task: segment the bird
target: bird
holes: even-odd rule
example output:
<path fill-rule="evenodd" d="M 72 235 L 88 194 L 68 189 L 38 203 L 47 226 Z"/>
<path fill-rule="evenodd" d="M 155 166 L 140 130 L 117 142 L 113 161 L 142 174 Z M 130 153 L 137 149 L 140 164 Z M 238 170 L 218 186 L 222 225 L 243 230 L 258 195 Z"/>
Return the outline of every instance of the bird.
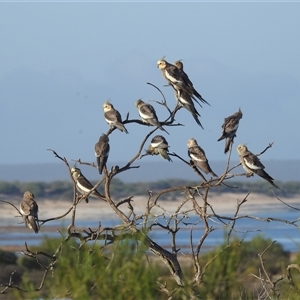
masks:
<path fill-rule="evenodd" d="M 207 173 L 205 174 L 211 173 L 213 176 L 218 177 L 212 170 L 209 164 L 204 151 L 197 143 L 197 142 L 194 138 L 190 138 L 187 143 L 188 151 L 188 155 L 193 162 L 204 172 Z"/>
<path fill-rule="evenodd" d="M 93 186 L 90 182 L 82 173 L 80 169 L 75 166 L 71 168 L 71 174 L 75 182 L 77 191 L 81 194 L 83 195 L 89 193 L 93 187 Z M 106 201 L 105 196 L 104 196 L 101 194 L 95 189 L 89 196 L 100 199 Z M 88 198 L 85 198 L 86 202 L 88 203 Z"/>
<path fill-rule="evenodd" d="M 183 91 L 175 91 L 175 97 L 177 98 L 178 102 L 178 104 L 188 110 L 192 115 L 198 125 L 201 126 L 202 129 L 204 129 L 198 117 L 200 117 L 200 115 L 196 109 L 192 100 L 190 96 L 187 92 L 182 90 Z"/>
<path fill-rule="evenodd" d="M 162 126 L 157 117 L 156 112 L 153 106 L 144 102 L 140 99 L 135 102 L 135 106 L 136 106 L 139 112 L 139 114 L 142 119 L 142 121 L 150 125 L 155 126 L 169 134 Z"/>
<path fill-rule="evenodd" d="M 197 97 L 201 102 L 208 104 L 210 104 L 205 100 L 204 100 L 200 94 L 194 89 L 193 85 L 184 71 L 176 66 L 167 62 L 166 60 L 162 59 L 157 62 L 157 66 L 162 72 L 163 77 L 167 80 L 170 85 L 177 91 L 183 91 L 187 92 L 201 107 L 201 104 L 197 101 Z"/>
<path fill-rule="evenodd" d="M 239 111 L 236 112 L 230 116 L 224 119 L 224 122 L 222 126 L 222 131 L 223 129 L 222 136 L 216 141 L 220 141 L 226 138 L 224 152 L 226 154 L 229 150 L 230 146 L 233 142 L 235 137 L 236 137 L 236 133 L 239 126 L 239 122 L 243 115 L 243 114 L 240 108 Z"/>
<path fill-rule="evenodd" d="M 163 158 L 169 160 L 167 161 L 172 161 L 169 155 L 168 154 L 168 148 L 169 148 L 167 140 L 162 136 L 161 135 L 157 135 L 153 137 L 149 146 L 147 150 L 146 149 L 146 154 L 153 155 L 159 155 Z"/>
<path fill-rule="evenodd" d="M 20 211 L 22 215 L 26 227 L 27 227 L 34 230 L 35 233 L 38 233 L 39 229 L 38 220 L 38 206 L 35 200 L 34 201 L 34 196 L 32 192 L 28 191 L 26 191 L 23 196 L 23 199 L 20 205 Z"/>
<path fill-rule="evenodd" d="M 246 176 L 249 177 L 255 174 L 261 177 L 267 181 L 276 188 L 281 189 L 274 183 L 274 179 L 265 171 L 265 167 L 261 162 L 259 158 L 250 151 L 248 149 L 246 145 L 242 144 L 239 144 L 237 148 L 238 155 L 243 168 L 246 172 Z"/>
<path fill-rule="evenodd" d="M 197 98 L 201 101 L 201 102 L 210 105 L 197 91 L 194 87 L 193 84 L 186 73 L 185 72 L 183 68 L 183 64 L 181 60 L 178 60 L 174 62 L 174 64 L 180 72 L 187 86 L 189 86 L 189 87 L 191 91 L 193 96 L 196 97 L 196 99 L 195 99 L 200 106 L 202 105 L 197 101 Z"/>
<path fill-rule="evenodd" d="M 123 125 L 121 116 L 118 110 L 116 110 L 112 104 L 110 102 L 106 101 L 103 105 L 104 115 L 106 121 L 110 126 L 112 128 L 116 127 L 118 129 L 122 132 L 125 132 L 127 135 L 128 133 L 128 132 L 124 125 Z"/>
<path fill-rule="evenodd" d="M 102 174 L 104 166 L 105 166 L 107 161 L 110 149 L 109 140 L 108 136 L 106 134 L 102 134 L 99 139 L 99 140 L 95 145 L 95 155 L 96 157 L 99 174 Z"/>

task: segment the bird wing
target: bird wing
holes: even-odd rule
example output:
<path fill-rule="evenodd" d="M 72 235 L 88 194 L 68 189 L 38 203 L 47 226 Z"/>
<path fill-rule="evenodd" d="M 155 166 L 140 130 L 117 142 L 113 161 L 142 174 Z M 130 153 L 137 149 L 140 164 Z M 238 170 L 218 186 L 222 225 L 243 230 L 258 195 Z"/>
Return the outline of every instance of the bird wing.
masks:
<path fill-rule="evenodd" d="M 153 118 L 157 119 L 156 113 L 154 108 L 150 105 L 148 104 L 145 104 L 141 105 L 139 109 L 140 115 L 143 119 L 146 119 Z"/>
<path fill-rule="evenodd" d="M 207 160 L 206 155 L 205 157 L 205 152 L 199 146 L 195 146 L 188 149 L 188 151 L 190 158 L 196 162 L 206 162 Z"/>
<path fill-rule="evenodd" d="M 249 153 L 249 154 L 243 157 L 245 165 L 251 170 L 255 171 L 257 170 L 261 170 L 265 168 L 263 164 L 261 162 L 257 156 L 252 153 Z"/>
<path fill-rule="evenodd" d="M 164 73 L 167 80 L 172 84 L 179 85 L 177 84 L 182 85 L 184 84 L 184 80 L 183 80 L 182 76 L 177 67 L 171 64 L 170 64 L 165 68 L 165 72 Z"/>
<path fill-rule="evenodd" d="M 154 148 L 159 148 L 163 149 L 168 148 L 168 144 L 166 140 L 163 136 L 157 135 L 159 136 L 155 136 L 151 141 L 151 146 Z"/>

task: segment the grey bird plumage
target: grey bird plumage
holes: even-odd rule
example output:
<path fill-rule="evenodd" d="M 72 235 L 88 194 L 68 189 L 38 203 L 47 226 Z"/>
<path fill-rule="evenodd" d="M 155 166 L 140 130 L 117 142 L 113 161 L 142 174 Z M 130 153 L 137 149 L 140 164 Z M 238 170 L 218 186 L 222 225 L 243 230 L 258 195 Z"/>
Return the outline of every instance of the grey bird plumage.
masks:
<path fill-rule="evenodd" d="M 95 155 L 96 157 L 99 174 L 102 174 L 104 166 L 106 166 L 106 163 L 108 159 L 110 149 L 109 140 L 108 136 L 106 134 L 102 134 L 99 139 L 99 140 L 95 145 Z"/>
<path fill-rule="evenodd" d="M 20 205 L 20 211 L 22 215 L 26 227 L 27 227 L 34 230 L 35 233 L 38 233 L 39 229 L 38 220 L 38 206 L 35 200 L 34 199 L 34 195 L 30 191 L 26 191 L 23 196 L 23 199 Z"/>
<path fill-rule="evenodd" d="M 190 96 L 187 92 L 177 90 L 179 91 L 175 91 L 175 97 L 177 98 L 179 105 L 183 107 L 189 111 L 192 115 L 197 124 L 203 129 L 204 129 L 198 117 L 200 117 L 200 115 L 196 109 L 192 100 Z"/>
<path fill-rule="evenodd" d="M 76 185 L 76 188 L 79 193 L 83 195 L 88 193 L 92 190 L 93 186 L 89 180 L 83 175 L 80 169 L 74 166 L 71 170 L 71 173 Z M 90 196 L 106 201 L 105 197 L 96 190 L 94 190 L 90 195 Z M 86 198 L 86 202 L 88 203 L 88 198 Z"/>
<path fill-rule="evenodd" d="M 239 122 L 243 115 L 241 110 L 239 109 L 240 110 L 236 112 L 230 116 L 224 119 L 224 122 L 222 126 L 222 136 L 217 140 L 220 141 L 226 138 L 224 152 L 226 154 L 229 150 L 230 146 L 233 142 L 235 137 L 236 137 L 236 133 L 239 126 Z"/>
<path fill-rule="evenodd" d="M 186 73 L 185 73 L 183 64 L 181 60 L 177 60 L 179 61 L 175 61 L 174 64 L 176 66 L 184 80 L 185 84 L 189 87 L 190 93 L 191 93 L 194 100 L 201 106 L 201 104 L 196 100 L 198 99 L 203 103 L 210 105 L 197 91 L 194 87 L 193 84 Z"/>
<path fill-rule="evenodd" d="M 160 135 L 157 135 L 153 137 L 149 146 L 147 150 L 146 151 L 147 154 L 152 155 L 159 155 L 163 158 L 169 160 L 167 161 L 172 161 L 169 155 L 168 154 L 168 150 L 169 146 L 167 141 L 164 137 Z"/>
<path fill-rule="evenodd" d="M 188 149 L 188 155 L 193 162 L 204 172 L 207 173 L 205 174 L 211 173 L 213 176 L 218 177 L 218 175 L 212 171 L 207 158 L 206 157 L 204 150 L 198 145 L 196 140 L 194 138 L 190 138 L 187 143 Z"/>
<path fill-rule="evenodd" d="M 107 101 L 103 104 L 104 116 L 106 121 L 110 126 L 112 128 L 116 127 L 116 128 L 125 133 L 128 134 L 128 132 L 124 125 L 123 125 L 121 116 L 118 110 L 116 110 L 112 104 Z"/>
<path fill-rule="evenodd" d="M 139 114 L 142 119 L 143 122 L 150 125 L 155 126 L 169 134 L 162 126 L 157 117 L 156 112 L 153 106 L 149 104 L 144 102 L 140 99 L 135 102 L 135 106 L 137 107 Z"/>
<path fill-rule="evenodd" d="M 252 176 L 254 173 L 267 181 L 276 188 L 281 189 L 274 183 L 274 179 L 265 171 L 265 167 L 261 162 L 259 158 L 250 151 L 248 149 L 245 144 L 239 144 L 237 148 L 238 155 L 243 168 L 246 172 L 247 173 L 247 177 Z"/>
<path fill-rule="evenodd" d="M 183 71 L 183 67 L 182 63 L 178 67 L 172 64 L 168 63 L 165 59 L 162 59 L 157 62 L 157 66 L 162 72 L 163 77 L 167 80 L 170 85 L 177 91 L 183 91 L 189 94 L 190 97 L 194 99 L 201 107 L 201 104 L 197 101 L 197 97 L 202 103 L 210 104 L 205 100 L 204 100 L 200 94 L 195 90 L 192 83 L 185 72 Z"/>

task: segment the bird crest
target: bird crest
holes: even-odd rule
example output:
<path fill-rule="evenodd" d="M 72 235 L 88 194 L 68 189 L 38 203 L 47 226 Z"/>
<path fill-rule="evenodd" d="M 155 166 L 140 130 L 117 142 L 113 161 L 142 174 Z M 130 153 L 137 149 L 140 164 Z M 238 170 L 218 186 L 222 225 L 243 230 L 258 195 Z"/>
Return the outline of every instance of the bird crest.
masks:
<path fill-rule="evenodd" d="M 166 65 L 165 56 L 164 56 L 159 60 L 158 59 L 157 64 L 158 68 L 164 67 Z"/>
<path fill-rule="evenodd" d="M 104 102 L 103 107 L 109 106 L 113 105 L 110 103 L 110 99 L 108 99 Z"/>
<path fill-rule="evenodd" d="M 34 195 L 31 191 L 27 190 L 24 194 L 23 196 L 26 198 L 34 198 Z"/>
<path fill-rule="evenodd" d="M 174 64 L 178 69 L 182 69 L 183 64 L 182 63 L 182 59 L 180 59 L 176 61 L 175 60 Z"/>
<path fill-rule="evenodd" d="M 79 167 L 78 169 L 76 164 L 76 162 L 73 167 L 71 169 L 71 173 L 74 173 L 80 171 Z"/>
<path fill-rule="evenodd" d="M 135 102 L 135 106 L 138 107 L 140 106 L 138 105 L 142 105 L 140 104 L 145 103 L 140 99 L 139 99 Z"/>

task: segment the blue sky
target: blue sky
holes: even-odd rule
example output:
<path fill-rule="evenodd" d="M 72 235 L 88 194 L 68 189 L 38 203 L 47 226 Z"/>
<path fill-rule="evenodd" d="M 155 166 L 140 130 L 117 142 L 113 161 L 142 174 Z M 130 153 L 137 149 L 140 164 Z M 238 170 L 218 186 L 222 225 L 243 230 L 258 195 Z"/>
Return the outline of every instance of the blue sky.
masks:
<path fill-rule="evenodd" d="M 162 89 L 171 108 L 175 107 L 175 99 L 170 87 L 164 87 L 166 83 L 155 63 L 166 54 L 166 60 L 172 62 L 182 58 L 186 70 L 195 87 L 212 106 L 196 107 L 201 115 L 201 121 L 205 129 L 201 129 L 186 110 L 180 110 L 175 120 L 186 125 L 182 127 L 168 127 L 171 136 L 164 135 L 169 143 L 171 152 L 175 152 L 187 159 L 187 140 L 193 136 L 205 150 L 209 160 L 226 160 L 223 153 L 224 143 L 217 141 L 221 134 L 221 128 L 224 118 L 241 108 L 243 115 L 234 146 L 244 142 L 252 152 L 258 153 L 272 141 L 275 145 L 263 156 L 261 160 L 299 159 L 300 97 L 300 41 L 299 37 L 300 19 L 300 3 L 245 3 L 231 2 L 177 3 L 173 2 L 151 3 L 105 3 L 99 2 L 77 3 L 0 2 L 0 41 L 1 47 L 0 70 L 1 149 L 0 164 L 58 162 L 46 148 L 52 148 L 69 160 L 80 158 L 85 161 L 94 161 L 94 146 L 100 135 L 109 129 L 104 119 L 102 105 L 109 98 L 125 119 L 126 112 L 130 112 L 130 118 L 139 118 L 134 104 L 137 99 L 150 100 L 161 100 L 159 93 L 146 83 L 150 82 Z M 151 128 L 134 124 L 127 124 L 128 135 L 115 130 L 110 138 L 110 161 L 127 161 L 137 153 L 141 141 Z M 154 103 L 159 119 L 163 120 L 167 115 L 166 110 Z M 154 157 L 144 157 L 148 161 L 161 159 Z M 235 148 L 231 157 L 237 159 Z"/>

